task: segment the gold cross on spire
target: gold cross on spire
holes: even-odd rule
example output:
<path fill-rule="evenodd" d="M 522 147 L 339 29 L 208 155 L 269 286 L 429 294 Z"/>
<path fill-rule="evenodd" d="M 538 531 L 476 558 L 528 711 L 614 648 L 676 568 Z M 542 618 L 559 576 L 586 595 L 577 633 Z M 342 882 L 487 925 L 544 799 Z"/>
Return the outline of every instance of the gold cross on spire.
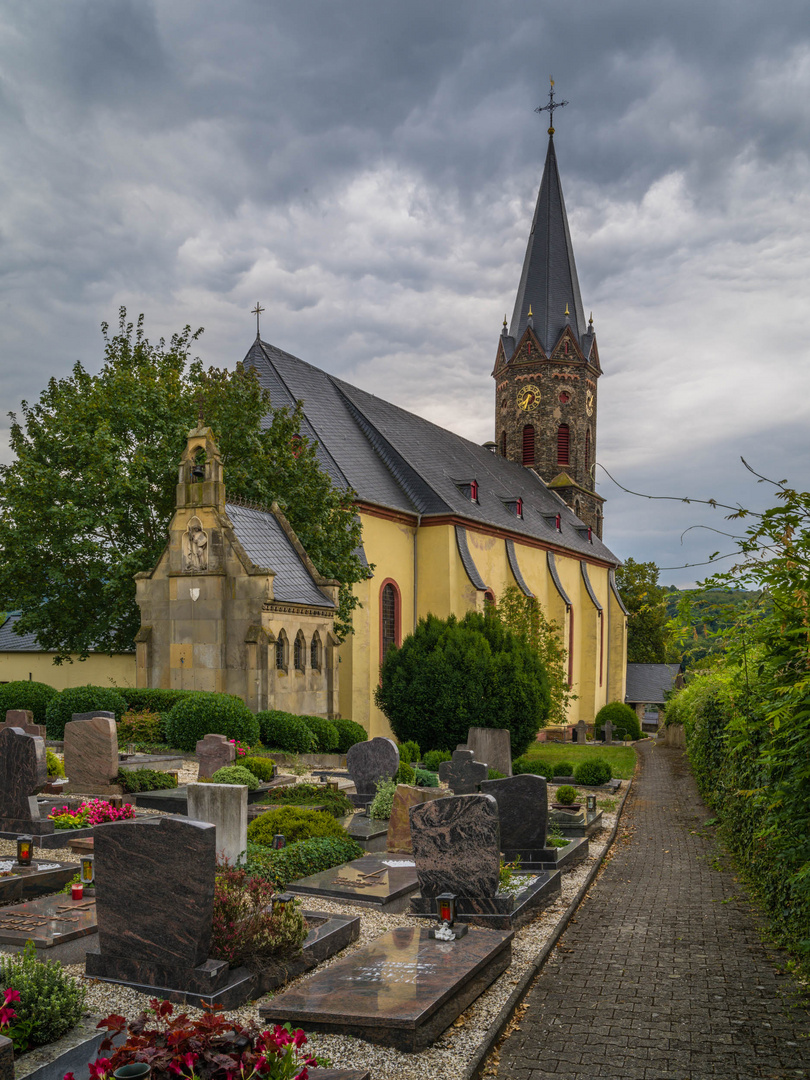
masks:
<path fill-rule="evenodd" d="M 554 80 L 550 77 L 549 103 L 546 105 L 535 109 L 535 112 L 540 113 L 544 111 L 549 111 L 550 125 L 548 129 L 548 135 L 553 136 L 555 130 L 553 124 L 553 114 L 554 110 L 561 107 L 565 107 L 568 103 L 567 101 L 556 102 L 554 99 Z"/>
<path fill-rule="evenodd" d="M 266 310 L 260 306 L 258 300 L 254 309 L 252 309 L 251 314 L 256 314 L 257 326 L 257 339 L 260 339 L 260 314 Z"/>

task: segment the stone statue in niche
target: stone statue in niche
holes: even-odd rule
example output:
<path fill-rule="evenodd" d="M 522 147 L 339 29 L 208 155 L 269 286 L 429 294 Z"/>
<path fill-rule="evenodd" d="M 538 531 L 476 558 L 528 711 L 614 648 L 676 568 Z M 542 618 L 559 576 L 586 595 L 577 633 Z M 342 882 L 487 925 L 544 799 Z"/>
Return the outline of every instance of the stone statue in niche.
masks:
<path fill-rule="evenodd" d="M 208 536 L 199 519 L 195 516 L 189 520 L 186 532 L 183 536 L 183 570 L 188 571 L 198 572 L 208 570 Z"/>

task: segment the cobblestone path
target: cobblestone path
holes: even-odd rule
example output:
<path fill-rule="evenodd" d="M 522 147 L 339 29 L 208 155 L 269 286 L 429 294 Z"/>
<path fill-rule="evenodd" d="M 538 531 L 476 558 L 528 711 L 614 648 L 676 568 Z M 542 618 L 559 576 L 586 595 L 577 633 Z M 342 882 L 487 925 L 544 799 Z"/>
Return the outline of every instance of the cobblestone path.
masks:
<path fill-rule="evenodd" d="M 700 799 L 683 753 L 648 741 L 641 744 L 640 765 L 610 858 L 524 1001 L 525 1011 L 489 1062 L 499 1080 L 598 1080 L 688 1080 L 810 1077 L 810 1017 L 796 1002 L 796 983 L 778 968 L 786 955 L 762 945 L 758 920 L 733 874 L 719 865 L 711 828 L 703 827 L 711 815 Z"/>

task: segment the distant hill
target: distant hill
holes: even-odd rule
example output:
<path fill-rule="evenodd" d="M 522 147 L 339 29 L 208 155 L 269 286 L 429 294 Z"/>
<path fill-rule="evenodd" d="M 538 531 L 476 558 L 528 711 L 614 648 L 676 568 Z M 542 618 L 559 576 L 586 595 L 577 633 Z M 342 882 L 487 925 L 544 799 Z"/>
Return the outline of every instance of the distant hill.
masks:
<path fill-rule="evenodd" d="M 668 619 L 675 624 L 682 642 L 679 649 L 683 662 L 689 667 L 706 657 L 722 651 L 722 639 L 718 636 L 720 632 L 732 626 L 740 616 L 749 610 L 755 618 L 758 612 L 764 610 L 761 592 L 738 589 L 678 589 L 670 585 L 665 600 Z"/>

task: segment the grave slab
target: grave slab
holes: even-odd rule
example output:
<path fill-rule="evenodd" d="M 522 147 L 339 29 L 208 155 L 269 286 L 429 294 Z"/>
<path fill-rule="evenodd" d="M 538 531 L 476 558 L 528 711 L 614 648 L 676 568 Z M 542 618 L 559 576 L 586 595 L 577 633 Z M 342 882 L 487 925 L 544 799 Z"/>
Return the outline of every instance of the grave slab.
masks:
<path fill-rule="evenodd" d="M 602 828 L 603 811 L 599 810 L 594 813 L 582 812 L 575 815 L 569 815 L 564 813 L 552 812 L 550 819 L 566 837 L 580 837 L 585 836 L 590 837 Z"/>
<path fill-rule="evenodd" d="M 14 859 L 0 859 L 0 905 L 33 898 L 43 893 L 52 892 L 62 888 L 66 884 L 80 871 L 80 865 L 76 863 L 67 863 L 42 859 L 33 859 L 31 867 L 17 867 Z"/>
<path fill-rule="evenodd" d="M 293 893 L 310 896 L 317 896 L 347 903 L 380 908 L 388 913 L 396 913 L 407 910 L 409 897 L 419 888 L 414 862 L 402 856 L 379 854 L 370 854 L 348 863 L 312 875 L 287 884 L 287 890 Z"/>
<path fill-rule="evenodd" d="M 451 761 L 439 763 L 439 779 L 448 784 L 454 795 L 476 794 L 480 782 L 487 779 L 488 773 L 487 764 L 476 760 L 472 751 L 467 749 L 458 749 L 453 752 Z"/>
<path fill-rule="evenodd" d="M 561 871 L 537 871 L 530 875 L 533 879 L 526 889 L 516 895 L 472 896 L 458 896 L 456 902 L 456 918 L 458 922 L 477 926 L 501 929 L 517 929 L 529 922 L 561 893 Z M 410 915 L 437 922 L 437 904 L 435 898 L 415 897 L 410 900 Z"/>
<path fill-rule="evenodd" d="M 359 807 L 367 806 L 374 798 L 377 783 L 383 779 L 392 779 L 399 767 L 399 749 L 392 739 L 381 737 L 358 743 L 349 748 L 346 758 L 349 776 L 356 788 L 356 795 L 349 795 L 352 802 Z"/>
<path fill-rule="evenodd" d="M 440 942 L 429 938 L 427 929 L 412 926 L 396 928 L 289 990 L 276 995 L 271 1002 L 258 1008 L 262 1019 L 275 1024 L 289 1021 L 305 1030 L 350 1035 L 408 1052 L 417 1052 L 429 1046 L 510 964 L 512 933 L 478 929 L 453 942 Z"/>
<path fill-rule="evenodd" d="M 0 948 L 5 952 L 21 952 L 29 940 L 33 941 L 39 959 L 57 959 L 64 963 L 81 962 L 89 944 L 85 939 L 97 933 L 96 902 L 91 896 L 75 901 L 66 893 L 42 897 L 0 909 Z"/>
<path fill-rule="evenodd" d="M 506 777 L 512 777 L 511 735 L 508 729 L 502 729 L 479 727 L 471 727 L 468 732 L 467 747 L 473 754 L 476 760 L 487 764 L 488 768 L 499 771 Z"/>
<path fill-rule="evenodd" d="M 168 814 L 188 815 L 188 794 L 187 785 L 181 785 L 173 789 L 161 789 L 136 793 L 131 796 L 136 806 L 143 808 L 160 810 Z M 275 780 L 266 784 L 262 784 L 256 789 L 247 793 L 248 805 L 256 803 L 265 798 L 272 792 L 273 787 L 287 785 L 278 785 Z"/>
<path fill-rule="evenodd" d="M 362 846 L 367 853 L 375 853 L 387 851 L 388 822 L 384 820 L 370 819 L 364 814 L 354 814 L 346 827 L 350 837 Z"/>

